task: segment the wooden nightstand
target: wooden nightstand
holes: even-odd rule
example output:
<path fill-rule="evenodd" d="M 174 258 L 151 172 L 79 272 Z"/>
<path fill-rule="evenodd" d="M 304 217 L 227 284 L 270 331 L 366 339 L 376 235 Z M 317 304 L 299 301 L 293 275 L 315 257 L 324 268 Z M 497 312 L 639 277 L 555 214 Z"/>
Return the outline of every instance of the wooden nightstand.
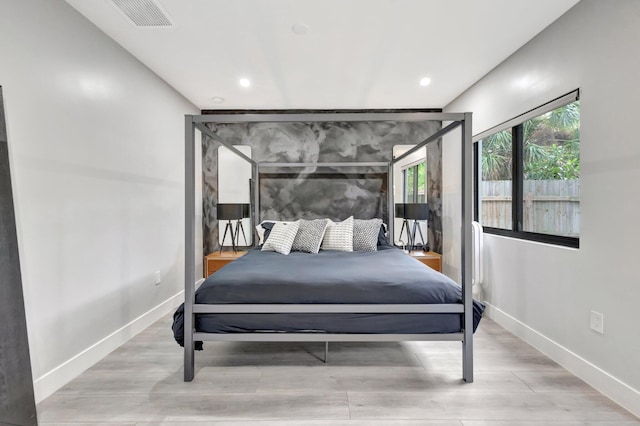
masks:
<path fill-rule="evenodd" d="M 441 255 L 435 252 L 411 251 L 409 254 L 416 259 L 420 261 L 424 264 L 439 272 L 442 272 L 442 262 Z"/>
<path fill-rule="evenodd" d="M 204 277 L 206 278 L 223 267 L 227 264 L 233 261 L 246 254 L 246 251 L 230 252 L 221 252 L 215 252 L 204 257 Z"/>

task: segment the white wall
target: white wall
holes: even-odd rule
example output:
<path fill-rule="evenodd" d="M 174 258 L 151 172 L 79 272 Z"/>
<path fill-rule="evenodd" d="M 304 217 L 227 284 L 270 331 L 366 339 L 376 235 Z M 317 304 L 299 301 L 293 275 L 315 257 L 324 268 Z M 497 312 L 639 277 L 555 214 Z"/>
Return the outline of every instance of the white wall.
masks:
<path fill-rule="evenodd" d="M 183 164 L 184 114 L 198 113 L 198 109 L 61 0 L 0 1 L 0 83 L 4 91 L 10 153 L 31 356 L 37 401 L 43 398 L 158 317 L 174 307 L 183 288 L 184 215 Z M 162 284 L 155 286 L 154 271 L 162 272 Z"/>
<path fill-rule="evenodd" d="M 640 370 L 637 366 L 640 355 L 640 331 L 636 315 L 640 292 L 640 282 L 637 271 L 640 229 L 636 222 L 640 205 L 640 191 L 635 189 L 640 179 L 640 145 L 637 141 L 640 63 L 640 2 L 633 0 L 610 2 L 583 0 L 445 108 L 446 111 L 473 111 L 473 134 L 478 133 L 576 88 L 581 88 L 581 227 L 580 248 L 576 250 L 494 236 L 486 236 L 487 261 L 485 293 L 492 315 L 628 408 L 640 416 Z M 445 231 L 448 237 L 456 232 L 460 223 L 456 208 L 459 191 L 459 145 L 444 143 L 445 180 L 444 215 L 449 218 Z M 589 312 L 593 309 L 604 314 L 605 334 L 601 335 L 589 330 Z M 445 254 L 446 272 L 456 275 L 459 246 L 455 242 Z"/>

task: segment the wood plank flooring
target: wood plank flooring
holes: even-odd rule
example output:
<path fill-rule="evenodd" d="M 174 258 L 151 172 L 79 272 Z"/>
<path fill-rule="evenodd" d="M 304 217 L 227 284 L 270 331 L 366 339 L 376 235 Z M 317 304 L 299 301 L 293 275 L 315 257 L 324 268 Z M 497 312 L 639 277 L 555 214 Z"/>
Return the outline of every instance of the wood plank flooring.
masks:
<path fill-rule="evenodd" d="M 475 382 L 467 385 L 461 381 L 461 354 L 459 342 L 330 343 L 329 365 L 322 362 L 324 343 L 205 343 L 205 350 L 196 354 L 196 376 L 192 383 L 182 382 L 182 349 L 173 340 L 170 329 L 171 319 L 168 315 L 126 343 L 93 367 L 37 406 L 40 425 L 171 426 L 268 426 L 281 425 L 330 426 L 570 426 L 585 425 L 612 426 L 640 425 L 640 420 L 624 410 L 552 361 L 487 318 L 483 319 L 475 337 Z"/>

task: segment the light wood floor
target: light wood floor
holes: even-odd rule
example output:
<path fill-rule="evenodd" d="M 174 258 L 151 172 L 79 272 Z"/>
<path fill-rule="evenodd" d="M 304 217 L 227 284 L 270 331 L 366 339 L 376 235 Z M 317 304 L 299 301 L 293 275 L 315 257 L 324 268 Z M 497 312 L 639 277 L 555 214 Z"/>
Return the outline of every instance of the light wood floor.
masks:
<path fill-rule="evenodd" d="M 461 380 L 461 354 L 459 342 L 331 343 L 328 366 L 322 363 L 324 343 L 205 343 L 205 351 L 196 353 L 196 376 L 192 383 L 182 382 L 182 350 L 173 340 L 170 330 L 170 317 L 166 317 L 132 339 L 72 382 L 38 405 L 39 422 L 45 425 L 177 425 L 222 426 L 324 425 L 381 426 L 419 425 L 432 426 L 509 426 L 640 425 L 638 419 L 487 318 L 483 318 L 475 339 L 475 383 L 466 385 Z"/>

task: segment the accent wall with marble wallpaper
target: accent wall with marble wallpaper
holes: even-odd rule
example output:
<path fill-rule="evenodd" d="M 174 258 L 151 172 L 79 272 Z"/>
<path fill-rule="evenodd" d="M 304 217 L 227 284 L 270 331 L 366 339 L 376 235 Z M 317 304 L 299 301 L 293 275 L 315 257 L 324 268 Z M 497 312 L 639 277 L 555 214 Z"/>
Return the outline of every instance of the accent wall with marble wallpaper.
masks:
<path fill-rule="evenodd" d="M 207 124 L 214 132 L 231 145 L 250 145 L 252 158 L 259 162 L 386 162 L 391 159 L 393 146 L 418 143 L 442 128 L 438 120 L 421 122 L 329 122 L 307 123 L 259 123 Z M 260 176 L 260 219 L 287 220 L 302 218 L 328 217 L 334 220 L 341 220 L 351 215 L 365 219 L 379 217 L 387 222 L 387 168 L 323 168 L 308 168 L 265 170 Z M 218 227 L 216 213 L 218 186 L 218 168 L 217 155 L 220 144 L 203 135 L 202 147 L 203 193 L 203 239 L 205 254 L 219 250 Z M 432 249 L 441 253 L 442 241 L 441 210 L 441 140 L 427 145 L 427 197 L 430 209 L 429 234 L 428 240 Z"/>

